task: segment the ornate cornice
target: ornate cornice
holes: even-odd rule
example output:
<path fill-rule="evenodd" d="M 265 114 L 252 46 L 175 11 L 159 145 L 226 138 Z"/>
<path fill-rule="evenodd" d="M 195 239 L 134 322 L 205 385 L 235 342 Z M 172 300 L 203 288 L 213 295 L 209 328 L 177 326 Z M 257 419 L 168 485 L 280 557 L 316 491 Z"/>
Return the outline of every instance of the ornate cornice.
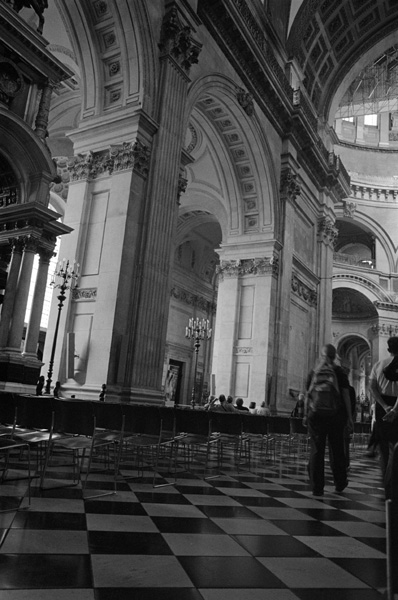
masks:
<path fill-rule="evenodd" d="M 174 298 L 191 306 L 195 306 L 207 314 L 216 312 L 217 307 L 216 303 L 208 300 L 203 296 L 198 295 L 190 292 L 189 291 L 177 286 L 173 286 L 171 290 L 170 295 Z"/>
<path fill-rule="evenodd" d="M 298 179 L 298 175 L 289 167 L 282 169 L 281 173 L 280 184 L 280 188 L 281 196 L 289 200 L 294 201 L 296 197 L 300 195 L 301 191 L 301 185 Z"/>
<path fill-rule="evenodd" d="M 253 352 L 253 348 L 251 347 L 234 346 L 234 354 L 239 355 L 243 355 L 252 354 Z"/>
<path fill-rule="evenodd" d="M 183 70 L 187 75 L 192 65 L 198 63 L 198 59 L 201 49 L 201 44 L 193 39 L 191 35 L 192 31 L 191 26 L 183 25 L 179 17 L 177 7 L 173 6 L 164 17 L 161 32 L 159 47 L 163 55 L 170 55 Z"/>
<path fill-rule="evenodd" d="M 312 289 L 298 278 L 297 275 L 293 275 L 291 281 L 291 289 L 294 294 L 298 296 L 308 304 L 311 306 L 316 306 L 318 301 L 318 296 L 316 290 Z"/>
<path fill-rule="evenodd" d="M 105 173 L 111 174 L 115 172 L 132 169 L 140 175 L 146 178 L 149 170 L 150 152 L 149 148 L 138 139 L 134 143 L 128 142 L 111 146 L 108 151 L 96 153 L 89 152 L 85 154 L 79 154 L 73 157 L 69 161 L 68 168 L 70 172 L 71 181 L 75 181 L 87 179 L 93 179 Z"/>
<path fill-rule="evenodd" d="M 319 220 L 318 225 L 318 239 L 324 242 L 328 245 L 334 246 L 337 240 L 338 234 L 338 230 L 335 226 L 332 220 L 328 217 L 324 217 Z"/>
<path fill-rule="evenodd" d="M 374 304 L 377 309 L 379 309 L 389 311 L 398 312 L 398 303 L 386 302 L 375 301 Z M 397 336 L 397 333 L 393 334 Z M 398 326 L 396 326 L 397 328 L 398 330 Z"/>
<path fill-rule="evenodd" d="M 333 280 L 347 280 L 353 282 L 370 289 L 378 296 L 384 298 L 384 299 L 379 302 L 389 304 L 391 301 L 391 299 L 383 289 L 370 280 L 360 276 L 346 273 L 342 273 L 333 275 Z"/>
<path fill-rule="evenodd" d="M 261 258 L 229 260 L 230 261 L 221 260 L 220 264 L 216 267 L 216 272 L 222 280 L 225 277 L 240 277 L 248 275 L 253 275 L 278 274 L 278 259 L 275 255 L 269 258 Z"/>
<path fill-rule="evenodd" d="M 75 301 L 96 301 L 97 295 L 97 288 L 76 288 L 72 290 L 72 299 Z"/>

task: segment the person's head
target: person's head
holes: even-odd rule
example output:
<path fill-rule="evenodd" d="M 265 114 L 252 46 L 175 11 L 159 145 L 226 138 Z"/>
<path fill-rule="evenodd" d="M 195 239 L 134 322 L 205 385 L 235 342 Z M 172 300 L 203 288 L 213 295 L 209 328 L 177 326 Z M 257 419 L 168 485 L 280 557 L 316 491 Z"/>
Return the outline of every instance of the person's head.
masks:
<path fill-rule="evenodd" d="M 300 405 L 304 403 L 305 395 L 302 393 L 301 392 L 298 396 L 298 404 Z"/>
<path fill-rule="evenodd" d="M 250 409 L 254 409 L 256 406 L 256 402 L 252 401 L 251 403 L 250 401 L 249 407 Z"/>
<path fill-rule="evenodd" d="M 233 397 L 229 395 L 227 398 L 227 403 L 228 403 L 232 404 L 233 402 Z"/>
<path fill-rule="evenodd" d="M 394 337 L 390 337 L 387 342 L 388 351 L 393 355 L 398 355 L 398 337 L 392 336 Z"/>
<path fill-rule="evenodd" d="M 266 407 L 266 403 L 265 400 L 261 402 L 261 408 L 265 408 Z"/>
<path fill-rule="evenodd" d="M 239 397 L 239 398 L 236 399 L 236 406 L 240 407 L 243 406 L 243 399 Z"/>
<path fill-rule="evenodd" d="M 330 361 L 330 362 L 334 362 L 334 361 L 336 357 L 336 348 L 331 344 L 326 344 L 322 347 L 321 352 L 321 356 L 322 358 Z"/>
<path fill-rule="evenodd" d="M 219 400 L 220 404 L 224 404 L 222 403 L 226 402 L 226 398 L 225 395 L 221 394 L 220 396 L 219 394 Z"/>

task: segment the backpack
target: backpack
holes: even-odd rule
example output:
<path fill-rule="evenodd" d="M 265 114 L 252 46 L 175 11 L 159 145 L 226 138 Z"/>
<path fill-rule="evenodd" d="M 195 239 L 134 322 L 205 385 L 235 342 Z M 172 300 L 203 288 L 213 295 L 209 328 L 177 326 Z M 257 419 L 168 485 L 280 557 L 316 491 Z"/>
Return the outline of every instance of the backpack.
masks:
<path fill-rule="evenodd" d="M 308 394 L 310 398 L 310 407 L 313 412 L 321 416 L 332 416 L 336 414 L 342 405 L 341 401 L 340 392 L 335 369 L 329 362 L 324 362 L 316 368 L 313 374 Z"/>
<path fill-rule="evenodd" d="M 383 369 L 383 373 L 387 380 L 395 382 L 396 381 L 398 381 L 398 355 L 392 359 L 392 361 Z"/>

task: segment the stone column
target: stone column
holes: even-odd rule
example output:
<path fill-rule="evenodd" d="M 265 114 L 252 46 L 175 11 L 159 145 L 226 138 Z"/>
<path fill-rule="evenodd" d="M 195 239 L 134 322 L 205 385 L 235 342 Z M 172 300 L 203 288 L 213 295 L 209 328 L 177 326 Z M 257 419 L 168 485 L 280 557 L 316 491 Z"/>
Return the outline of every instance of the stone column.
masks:
<path fill-rule="evenodd" d="M 297 173 L 288 165 L 282 168 L 280 184 L 280 196 L 283 209 L 282 232 L 283 247 L 280 257 L 281 266 L 278 297 L 276 311 L 274 354 L 274 372 L 271 397 L 275 403 L 283 402 L 287 395 L 288 379 L 288 365 L 289 355 L 286 349 L 289 347 L 292 273 L 294 242 L 295 202 L 301 191 Z"/>
<path fill-rule="evenodd" d="M 18 239 L 14 239 L 12 242 L 12 255 L 7 280 L 4 299 L 1 311 L 0 332 L 0 349 L 6 348 L 10 325 L 13 313 L 15 298 L 22 257 L 23 246 L 23 242 Z"/>
<path fill-rule="evenodd" d="M 132 308 L 128 360 L 125 377 L 125 387 L 160 391 L 164 358 L 169 303 L 170 299 L 171 271 L 173 241 L 178 217 L 178 185 L 182 146 L 185 133 L 183 119 L 189 79 L 188 74 L 192 64 L 197 62 L 201 46 L 191 38 L 191 27 L 182 21 L 175 4 L 165 16 L 161 32 L 160 49 L 160 58 L 159 93 L 160 103 L 158 117 L 159 128 L 154 140 L 151 157 L 144 223 L 145 230 L 140 253 L 139 267 L 140 271 L 136 281 L 136 292 L 137 300 Z"/>
<path fill-rule="evenodd" d="M 21 347 L 21 342 L 23 334 L 25 316 L 27 304 L 32 271 L 34 258 L 37 248 L 38 240 L 29 237 L 24 240 L 25 244 L 15 297 L 13 316 L 9 333 L 7 346 L 11 349 L 19 352 Z"/>
<path fill-rule="evenodd" d="M 35 122 L 35 133 L 44 141 L 48 134 L 47 128 L 51 101 L 51 97 L 54 85 L 49 82 L 43 87 L 40 100 L 39 107 Z"/>
<path fill-rule="evenodd" d="M 40 330 L 40 325 L 42 313 L 47 281 L 48 272 L 50 261 L 53 255 L 53 251 L 41 249 L 39 252 L 40 257 L 32 304 L 29 322 L 26 335 L 24 351 L 24 355 L 30 355 L 36 358 L 36 353 Z"/>
<path fill-rule="evenodd" d="M 318 225 L 318 275 L 320 279 L 319 285 L 318 304 L 318 346 L 316 354 L 318 354 L 321 347 L 326 343 L 331 343 L 332 333 L 331 327 L 332 319 L 332 290 L 333 260 L 334 246 L 338 235 L 338 231 L 330 217 L 324 217 L 319 220 Z"/>

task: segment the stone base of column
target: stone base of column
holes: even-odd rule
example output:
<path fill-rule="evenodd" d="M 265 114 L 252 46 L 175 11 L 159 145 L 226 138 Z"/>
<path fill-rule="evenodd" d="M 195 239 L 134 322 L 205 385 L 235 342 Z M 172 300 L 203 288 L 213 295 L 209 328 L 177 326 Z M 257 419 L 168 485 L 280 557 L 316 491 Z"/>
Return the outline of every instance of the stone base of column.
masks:
<path fill-rule="evenodd" d="M 41 368 L 43 364 L 35 358 L 27 357 L 15 352 L 11 349 L 10 351 L 0 352 L 0 389 L 10 391 L 22 391 L 27 394 L 29 387 L 29 393 L 33 390 L 35 391 L 37 381 L 40 375 Z"/>

